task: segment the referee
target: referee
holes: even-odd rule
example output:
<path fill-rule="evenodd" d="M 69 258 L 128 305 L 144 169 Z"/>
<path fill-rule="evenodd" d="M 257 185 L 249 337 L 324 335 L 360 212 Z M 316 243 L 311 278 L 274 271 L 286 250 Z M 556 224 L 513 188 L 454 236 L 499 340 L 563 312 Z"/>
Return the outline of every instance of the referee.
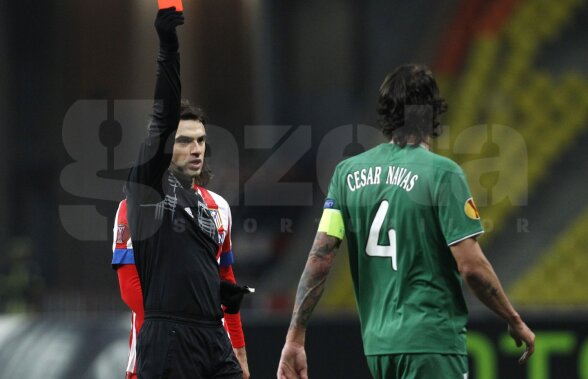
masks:
<path fill-rule="evenodd" d="M 160 42 L 153 110 L 146 140 L 141 145 L 137 161 L 130 171 L 127 186 L 128 217 L 133 239 L 135 260 L 143 293 L 145 321 L 138 337 L 137 358 L 138 377 L 142 379 L 163 378 L 242 378 L 242 371 L 221 322 L 222 315 L 219 270 L 216 258 L 219 251 L 219 235 L 213 218 L 200 195 L 192 188 L 193 180 L 202 171 L 204 149 L 198 148 L 206 142 L 203 124 L 192 120 L 180 120 L 181 88 L 180 79 L 179 48 L 176 27 L 184 23 L 183 13 L 172 7 L 158 11 L 155 23 Z M 192 149 L 188 160 L 182 150 L 187 147 Z"/>

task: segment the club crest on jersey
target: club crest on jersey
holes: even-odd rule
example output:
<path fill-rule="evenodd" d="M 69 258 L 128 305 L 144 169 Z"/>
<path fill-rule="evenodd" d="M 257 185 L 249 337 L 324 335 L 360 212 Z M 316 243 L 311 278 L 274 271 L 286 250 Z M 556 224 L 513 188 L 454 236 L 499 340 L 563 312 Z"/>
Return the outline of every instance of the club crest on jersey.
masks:
<path fill-rule="evenodd" d="M 118 224 L 118 226 L 116 232 L 116 243 L 124 243 L 125 229 L 126 231 L 127 227 L 125 224 Z"/>
<path fill-rule="evenodd" d="M 216 209 L 210 209 L 209 207 L 209 211 L 214 221 L 218 231 L 221 235 L 224 230 L 222 220 L 220 214 L 220 212 Z"/>
<path fill-rule="evenodd" d="M 330 209 L 334 208 L 335 204 L 335 201 L 336 200 L 327 198 L 325 201 L 323 209 Z"/>
<path fill-rule="evenodd" d="M 130 232 L 129 234 L 128 228 L 126 224 L 118 224 L 117 229 L 116 244 L 125 244 L 129 237 Z"/>
<path fill-rule="evenodd" d="M 477 208 L 473 200 L 473 198 L 469 197 L 471 198 L 467 199 L 464 205 L 464 211 L 467 216 L 471 219 L 475 220 L 479 220 L 480 216 Z"/>

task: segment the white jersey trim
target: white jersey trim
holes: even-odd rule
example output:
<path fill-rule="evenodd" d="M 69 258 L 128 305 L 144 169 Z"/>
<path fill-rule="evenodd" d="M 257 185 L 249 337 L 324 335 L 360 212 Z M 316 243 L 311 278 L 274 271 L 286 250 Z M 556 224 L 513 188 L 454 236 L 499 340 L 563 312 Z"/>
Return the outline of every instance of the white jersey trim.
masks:
<path fill-rule="evenodd" d="M 113 239 L 112 250 L 114 254 L 114 252 L 116 248 L 117 230 L 118 228 L 118 222 L 119 214 L 121 207 L 122 201 L 121 201 L 118 206 L 117 209 L 115 216 L 113 230 Z"/>
<path fill-rule="evenodd" d="M 447 244 L 447 246 L 451 246 L 462 241 L 467 239 L 484 233 L 483 229 L 482 231 L 477 232 L 466 236 L 459 239 L 451 242 Z"/>
<path fill-rule="evenodd" d="M 137 341 L 136 318 L 136 313 L 132 311 L 132 330 L 131 345 L 129 351 L 128 364 L 127 362 L 126 372 L 132 373 L 136 373 L 136 357 Z"/>

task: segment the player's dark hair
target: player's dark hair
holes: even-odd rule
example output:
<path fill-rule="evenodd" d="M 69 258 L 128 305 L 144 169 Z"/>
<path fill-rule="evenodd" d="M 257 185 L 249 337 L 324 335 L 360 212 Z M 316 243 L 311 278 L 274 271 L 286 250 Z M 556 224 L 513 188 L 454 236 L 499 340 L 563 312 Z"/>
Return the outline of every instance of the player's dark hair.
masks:
<path fill-rule="evenodd" d="M 386 76 L 379 90 L 378 123 L 387 139 L 404 148 L 409 141 L 417 145 L 426 140 L 427 137 L 436 137 L 440 135 L 440 127 L 439 116 L 447 111 L 447 102 L 439 96 L 438 86 L 429 69 L 423 65 L 408 64 L 400 66 Z"/>
<path fill-rule="evenodd" d="M 201 122 L 206 129 L 207 118 L 203 110 L 191 104 L 186 98 L 181 101 L 180 116 L 180 120 L 191 120 Z M 213 177 L 212 171 L 208 165 L 208 160 L 204 159 L 203 167 L 199 176 L 195 180 L 196 184 L 203 187 L 207 186 L 210 181 Z M 209 146 L 210 145 L 206 144 L 206 151 L 209 152 Z"/>

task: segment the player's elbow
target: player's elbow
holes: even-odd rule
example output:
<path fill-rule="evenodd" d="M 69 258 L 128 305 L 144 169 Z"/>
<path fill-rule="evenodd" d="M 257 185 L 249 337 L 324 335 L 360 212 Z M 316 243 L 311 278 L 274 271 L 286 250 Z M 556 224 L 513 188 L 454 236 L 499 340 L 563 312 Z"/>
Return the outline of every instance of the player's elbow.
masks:
<path fill-rule="evenodd" d="M 475 241 L 466 240 L 459 244 L 451 247 L 452 252 L 454 256 L 457 267 L 463 279 L 467 282 L 477 279 L 484 275 L 484 273 L 488 271 L 490 264 L 481 250 Z"/>
<path fill-rule="evenodd" d="M 125 304 L 129 305 L 129 304 L 131 301 L 131 297 L 129 294 L 129 289 L 127 288 L 123 285 L 121 285 L 120 290 L 120 295 L 121 299 Z"/>
<path fill-rule="evenodd" d="M 328 275 L 330 271 L 331 267 L 333 263 L 333 256 L 323 257 L 319 257 L 311 255 L 307 262 L 307 269 L 313 276 L 317 276 L 319 277 Z"/>
<path fill-rule="evenodd" d="M 121 299 L 129 308 L 135 312 L 143 307 L 142 300 L 142 292 L 139 286 L 132 283 L 121 283 L 120 287 L 120 291 Z"/>
<path fill-rule="evenodd" d="M 464 262 L 457 267 L 461 275 L 464 280 L 470 287 L 475 288 L 485 281 L 485 279 L 489 270 L 489 262 L 483 258 L 482 259 Z"/>
<path fill-rule="evenodd" d="M 476 285 L 476 283 L 480 282 L 481 276 L 481 272 L 474 266 L 464 266 L 459 269 L 461 275 L 464 281 L 471 287 Z"/>
<path fill-rule="evenodd" d="M 489 278 L 491 269 L 490 263 L 486 260 L 479 260 L 481 261 L 464 264 L 460 267 L 459 271 L 463 279 L 470 288 L 476 292 L 485 288 Z"/>
<path fill-rule="evenodd" d="M 469 277 L 477 275 L 478 268 L 476 263 L 474 262 L 460 262 L 458 265 L 458 270 L 463 278 L 466 279 Z"/>
<path fill-rule="evenodd" d="M 133 307 L 133 297 L 130 295 L 128 290 L 121 288 L 121 293 L 120 291 L 121 299 L 131 310 Z"/>

